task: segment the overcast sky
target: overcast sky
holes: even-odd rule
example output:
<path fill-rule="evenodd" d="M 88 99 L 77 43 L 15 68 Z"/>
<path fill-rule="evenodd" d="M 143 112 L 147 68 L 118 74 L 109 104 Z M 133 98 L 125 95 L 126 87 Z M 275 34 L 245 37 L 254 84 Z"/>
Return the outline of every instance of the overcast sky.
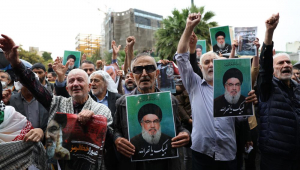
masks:
<path fill-rule="evenodd" d="M 158 14 L 164 17 L 170 16 L 173 9 L 181 9 L 189 7 L 192 1 L 188 0 L 182 1 L 176 0 L 113 0 L 106 1 L 102 0 L 6 0 L 0 0 L 1 7 L 0 12 L 0 34 L 6 34 L 14 39 L 17 44 L 22 44 L 24 49 L 28 50 L 29 46 L 39 47 L 39 51 L 47 51 L 52 52 L 52 58 L 56 58 L 56 56 L 63 56 L 64 50 L 75 50 L 75 38 L 78 33 L 100 34 L 100 30 L 104 14 L 109 8 L 113 11 L 118 12 L 126 11 L 130 8 L 134 8 Z M 274 44 L 276 50 L 285 51 L 285 46 L 286 42 L 300 41 L 300 21 L 299 23 L 300 14 L 299 10 L 300 4 L 300 0 L 275 1 L 271 0 L 214 0 L 208 1 L 194 0 L 195 6 L 205 6 L 205 11 L 212 10 L 216 15 L 211 21 L 217 21 L 220 26 L 227 25 L 235 27 L 258 26 L 258 36 L 263 43 L 265 28 L 264 21 L 274 13 L 280 12 L 280 21 L 274 36 Z"/>

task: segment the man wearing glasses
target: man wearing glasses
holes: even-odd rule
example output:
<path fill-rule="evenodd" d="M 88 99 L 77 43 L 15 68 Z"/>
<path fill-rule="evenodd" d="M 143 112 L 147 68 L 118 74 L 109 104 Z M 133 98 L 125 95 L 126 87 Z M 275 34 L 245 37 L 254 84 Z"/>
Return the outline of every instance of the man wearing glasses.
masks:
<path fill-rule="evenodd" d="M 214 117 L 235 116 L 247 114 L 251 114 L 251 102 L 250 104 L 245 102 L 245 98 L 241 93 L 241 86 L 243 82 L 243 75 L 241 71 L 236 68 L 231 68 L 226 71 L 223 76 L 223 85 L 225 90 L 224 94 L 214 99 L 214 103 L 218 103 L 219 104 L 215 106 L 214 112 Z"/>
<path fill-rule="evenodd" d="M 128 126 L 127 119 L 126 96 L 128 95 L 124 95 L 116 101 L 116 106 L 117 110 L 114 117 L 114 139 L 117 150 L 119 154 L 119 169 L 126 170 L 146 170 L 150 169 L 161 170 L 175 170 L 181 167 L 179 158 L 148 161 L 131 162 L 131 156 L 135 155 L 138 150 L 132 143 L 128 141 Z M 133 60 L 131 66 L 131 76 L 135 80 L 137 87 L 129 95 L 143 94 L 150 93 L 161 92 L 158 88 L 155 87 L 155 80 L 159 74 L 159 70 L 157 70 L 157 65 L 153 57 L 146 53 L 142 53 L 137 56 Z M 187 130 L 182 127 L 178 118 L 178 103 L 175 97 L 172 95 L 172 104 L 177 136 L 171 139 L 171 147 L 176 148 L 184 146 L 188 144 L 190 140 L 190 134 Z M 158 128 L 157 120 L 160 118 L 157 115 L 158 119 L 156 120 L 151 118 L 151 120 L 140 120 L 142 126 L 146 122 L 156 124 L 156 128 Z M 156 134 L 153 129 L 151 133 Z"/>

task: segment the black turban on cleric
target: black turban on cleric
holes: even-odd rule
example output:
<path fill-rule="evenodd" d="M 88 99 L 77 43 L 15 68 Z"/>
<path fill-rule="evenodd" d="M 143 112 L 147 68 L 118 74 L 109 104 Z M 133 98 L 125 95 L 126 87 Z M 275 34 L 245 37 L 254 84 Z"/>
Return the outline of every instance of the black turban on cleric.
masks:
<path fill-rule="evenodd" d="M 76 61 L 76 57 L 75 56 L 71 54 L 71 56 L 70 54 L 67 58 L 67 62 L 70 58 L 74 59 L 74 63 Z"/>
<path fill-rule="evenodd" d="M 218 36 L 223 36 L 225 38 L 226 37 L 224 32 L 223 31 L 219 31 L 215 34 L 215 38 L 216 40 Z"/>
<path fill-rule="evenodd" d="M 197 46 L 196 44 L 196 49 L 199 48 L 202 50 L 202 46 L 198 44 Z"/>
<path fill-rule="evenodd" d="M 145 115 L 149 114 L 153 114 L 157 115 L 157 116 L 161 121 L 162 119 L 162 112 L 160 108 L 160 107 L 155 104 L 149 103 L 150 104 L 146 104 L 142 106 L 138 112 L 138 120 L 140 123 L 142 119 Z"/>
<path fill-rule="evenodd" d="M 229 69 L 224 73 L 223 78 L 223 84 L 225 87 L 225 83 L 226 83 L 228 79 L 232 78 L 236 78 L 239 79 L 239 80 L 242 85 L 243 79 L 243 75 L 241 71 L 239 69 L 235 68 L 231 68 Z"/>

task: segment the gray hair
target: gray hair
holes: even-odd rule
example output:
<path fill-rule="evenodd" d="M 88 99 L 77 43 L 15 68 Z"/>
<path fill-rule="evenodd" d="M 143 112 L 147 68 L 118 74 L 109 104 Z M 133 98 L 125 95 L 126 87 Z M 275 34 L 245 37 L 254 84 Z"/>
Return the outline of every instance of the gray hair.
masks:
<path fill-rule="evenodd" d="M 89 83 L 91 78 L 91 77 L 95 75 L 100 75 L 106 84 L 107 86 L 107 90 L 114 93 L 118 93 L 117 89 L 117 85 L 119 85 L 115 83 L 111 77 L 107 72 L 102 70 L 98 70 L 98 71 L 92 73 L 89 78 Z"/>
<path fill-rule="evenodd" d="M 88 74 L 83 70 L 81 69 L 73 69 L 68 73 L 67 80 L 68 80 L 68 76 L 72 74 L 74 74 L 83 73 L 86 80 L 88 84 L 90 83 Z M 66 82 L 68 83 L 68 81 Z"/>
<path fill-rule="evenodd" d="M 200 60 L 200 65 L 203 65 L 203 58 L 206 56 L 211 56 L 211 55 L 215 57 L 217 60 L 218 58 L 218 57 L 216 53 L 212 51 L 208 51 L 210 52 L 204 53 L 205 54 L 201 55 Z"/>
<path fill-rule="evenodd" d="M 286 53 L 278 53 L 274 55 L 273 58 L 274 59 L 280 56 L 284 56 L 289 58 L 290 60 L 290 56 Z"/>
<path fill-rule="evenodd" d="M 133 70 L 134 64 L 138 58 L 147 57 L 151 57 L 152 58 L 154 62 L 153 62 L 156 69 L 157 69 L 157 65 L 155 59 L 147 53 L 142 53 L 138 54 L 133 60 L 132 58 L 131 65 L 131 72 Z"/>

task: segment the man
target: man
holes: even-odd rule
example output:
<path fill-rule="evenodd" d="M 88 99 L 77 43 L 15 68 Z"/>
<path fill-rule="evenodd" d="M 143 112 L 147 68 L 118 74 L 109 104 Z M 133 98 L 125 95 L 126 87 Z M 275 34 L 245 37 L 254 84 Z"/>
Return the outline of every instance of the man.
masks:
<path fill-rule="evenodd" d="M 200 58 L 202 54 L 202 46 L 200 45 L 196 45 L 196 52 L 197 62 L 200 62 Z"/>
<path fill-rule="evenodd" d="M 128 72 L 125 77 L 125 84 L 123 86 L 123 94 L 128 94 L 132 92 L 132 89 L 133 91 L 136 87 L 136 84 L 134 80 L 133 81 L 133 77 L 130 76 L 130 72 Z"/>
<path fill-rule="evenodd" d="M 226 71 L 223 76 L 223 85 L 225 90 L 224 94 L 214 99 L 214 103 L 216 104 L 214 107 L 214 117 L 230 116 L 247 115 L 251 115 L 251 103 L 245 103 L 245 98 L 241 93 L 241 88 L 243 81 L 243 75 L 241 71 L 236 68 L 231 68 Z"/>
<path fill-rule="evenodd" d="M 44 87 L 51 93 L 53 93 L 54 85 L 50 83 L 46 80 L 46 77 L 47 73 L 45 67 L 42 63 L 36 63 L 32 66 L 31 70 L 38 75 L 39 79 L 39 80 Z"/>
<path fill-rule="evenodd" d="M 67 62 L 69 62 L 68 69 L 66 73 L 67 75 L 71 70 L 77 68 L 75 67 L 76 57 L 75 56 L 71 54 L 71 56 L 70 54 L 67 58 Z"/>
<path fill-rule="evenodd" d="M 115 69 L 113 66 L 105 66 L 105 70 L 111 77 L 114 81 L 115 83 L 116 81 L 116 77 L 117 77 Z"/>
<path fill-rule="evenodd" d="M 300 70 L 298 68 L 294 67 L 293 68 L 293 73 L 291 79 L 295 80 L 297 83 L 300 83 L 300 79 L 299 78 L 300 74 Z"/>
<path fill-rule="evenodd" d="M 38 80 L 34 79 L 34 73 L 28 69 L 26 70 L 24 66 L 21 62 L 18 56 L 17 46 L 15 44 L 13 40 L 6 35 L 2 35 L 3 38 L 0 38 L 0 46 L 5 52 L 5 56 L 12 66 L 16 75 L 20 80 L 20 81 L 34 96 L 49 112 L 49 116 L 48 123 L 52 120 L 56 113 L 57 112 L 78 114 L 78 121 L 84 125 L 91 119 L 94 114 L 101 114 L 107 118 L 107 133 L 111 133 L 112 129 L 109 127 L 112 123 L 112 119 L 110 110 L 105 106 L 99 103 L 93 101 L 93 100 L 88 93 L 90 90 L 91 85 L 88 82 L 88 77 L 87 73 L 79 69 L 75 69 L 70 72 L 67 78 L 67 90 L 71 97 L 67 98 L 60 96 L 52 96 L 49 92 Z M 53 66 L 56 70 L 56 72 L 65 72 L 68 68 L 69 63 L 68 61 L 65 67 L 61 63 Z M 74 162 L 65 161 L 60 163 L 60 167 L 64 167 L 66 169 L 73 169 Z M 91 169 L 99 169 L 101 165 L 101 160 L 99 160 L 94 164 L 90 164 Z M 77 166 L 81 162 L 76 162 Z"/>
<path fill-rule="evenodd" d="M 215 170 L 219 169 L 228 170 L 235 170 L 237 167 L 235 159 L 236 155 L 235 118 L 230 117 L 214 118 L 213 115 L 213 60 L 218 58 L 214 52 L 209 52 L 202 55 L 200 59 L 200 68 L 203 74 L 203 79 L 196 74 L 190 64 L 189 57 L 189 53 L 187 52 L 190 38 L 192 34 L 193 30 L 200 21 L 201 17 L 200 13 L 196 14 L 190 14 L 187 19 L 186 27 L 180 40 L 178 45 L 177 52 L 175 56 L 183 83 L 189 95 L 190 99 L 193 116 L 192 142 L 193 168 L 195 170 Z M 246 97 L 246 102 L 253 102 L 256 98 L 254 91 L 249 92 L 250 97 Z"/>
<path fill-rule="evenodd" d="M 0 70 L 0 79 L 2 86 L 3 90 L 4 90 L 8 89 L 8 85 L 11 83 L 11 79 L 10 75 L 6 72 L 2 70 Z"/>
<path fill-rule="evenodd" d="M 86 60 L 84 60 L 81 65 L 81 69 L 83 69 L 88 75 L 89 76 L 94 72 L 96 71 L 95 65 L 90 61 Z"/>
<path fill-rule="evenodd" d="M 135 147 L 128 140 L 127 110 L 126 107 L 126 94 L 117 100 L 116 104 L 117 110 L 114 117 L 114 128 L 115 126 L 114 136 L 115 144 L 118 152 L 121 153 L 120 158 L 119 169 L 126 170 L 148 170 L 152 169 L 161 170 L 159 169 L 168 170 L 175 170 L 180 168 L 180 161 L 178 158 L 174 159 L 169 159 L 159 160 L 144 162 L 131 162 L 130 158 L 135 152 Z M 155 86 L 155 80 L 159 74 L 159 70 L 157 70 L 157 66 L 154 58 L 146 54 L 139 54 L 132 62 L 131 68 L 132 72 L 131 75 L 134 79 L 137 85 L 137 86 L 129 95 L 144 94 L 158 92 L 160 91 Z M 181 126 L 178 118 L 178 114 L 177 101 L 173 95 L 172 98 L 172 102 L 174 118 L 177 136 L 172 139 L 171 146 L 174 147 L 181 147 L 189 143 L 189 132 Z"/>
<path fill-rule="evenodd" d="M 47 74 L 47 78 L 48 82 L 53 83 L 51 84 L 55 83 L 56 77 L 57 79 L 57 74 L 54 72 L 50 72 Z"/>
<path fill-rule="evenodd" d="M 218 43 L 213 46 L 213 51 L 217 53 L 218 55 L 221 54 L 230 53 L 231 51 L 231 47 L 230 45 L 225 43 L 225 38 L 226 36 L 224 32 L 223 31 L 219 31 L 215 34 L 215 38 L 217 42 Z"/>
<path fill-rule="evenodd" d="M 292 74 L 292 64 L 289 55 L 285 53 L 280 53 L 273 56 L 272 51 L 273 47 L 272 36 L 279 22 L 279 13 L 273 15 L 265 22 L 266 28 L 265 37 L 260 56 L 260 67 L 258 80 L 257 84 L 258 86 L 260 102 L 259 105 L 261 127 L 260 125 L 259 147 L 261 151 L 261 162 L 260 169 L 263 170 L 296 170 L 300 169 L 300 152 L 299 148 L 300 144 L 300 133 L 299 135 L 300 127 L 300 118 L 299 114 L 300 108 L 300 85 L 291 80 Z"/>
<path fill-rule="evenodd" d="M 139 134 L 130 139 L 130 141 L 135 147 L 135 152 L 132 158 L 136 160 L 145 159 L 152 159 L 166 157 L 171 157 L 176 156 L 176 152 L 177 153 L 175 148 L 169 148 L 171 145 L 171 137 L 161 132 L 161 126 L 160 121 L 161 123 L 163 113 L 159 106 L 150 103 L 143 106 L 142 106 L 138 112 L 138 120 L 142 128 L 142 133 Z M 166 152 L 152 152 L 148 154 L 143 152 L 139 152 L 148 147 L 155 151 L 161 151 L 162 148 L 166 148 Z"/>

